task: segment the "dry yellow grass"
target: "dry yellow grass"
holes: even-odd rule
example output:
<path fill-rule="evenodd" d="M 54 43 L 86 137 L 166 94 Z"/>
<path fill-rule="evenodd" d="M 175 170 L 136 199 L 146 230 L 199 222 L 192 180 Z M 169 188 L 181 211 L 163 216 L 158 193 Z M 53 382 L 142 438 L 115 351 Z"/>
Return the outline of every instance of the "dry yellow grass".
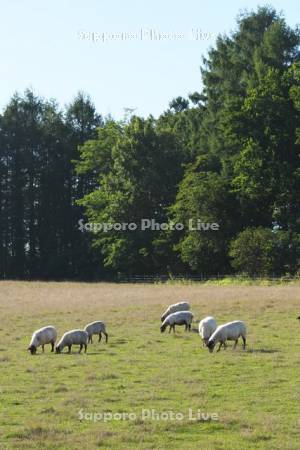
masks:
<path fill-rule="evenodd" d="M 253 314 L 259 313 L 271 304 L 279 311 L 298 310 L 300 315 L 300 285 L 274 286 L 207 286 L 199 284 L 185 285 L 162 285 L 95 283 L 72 283 L 68 282 L 60 283 L 1 281 L 0 286 L 0 306 L 3 313 L 11 313 L 15 312 L 28 314 L 37 310 L 41 312 L 45 311 L 60 312 L 85 310 L 91 312 L 100 307 L 105 310 L 117 308 L 154 305 L 161 308 L 180 299 L 188 299 L 202 314 L 213 313 L 215 309 L 219 311 L 223 307 L 225 311 L 241 304 Z"/>

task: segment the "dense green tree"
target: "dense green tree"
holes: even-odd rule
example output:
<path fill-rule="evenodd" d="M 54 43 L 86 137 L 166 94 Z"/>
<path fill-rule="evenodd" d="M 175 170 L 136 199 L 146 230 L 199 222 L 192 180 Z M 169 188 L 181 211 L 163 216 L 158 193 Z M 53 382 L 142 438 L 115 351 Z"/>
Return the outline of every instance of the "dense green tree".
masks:
<path fill-rule="evenodd" d="M 66 150 L 68 153 L 67 163 L 68 169 L 67 173 L 69 178 L 67 183 L 69 195 L 69 213 L 65 217 L 65 228 L 66 236 L 65 241 L 69 244 L 65 251 L 68 256 L 69 277 L 86 278 L 93 278 L 99 271 L 99 264 L 96 263 L 95 257 L 91 248 L 91 241 L 90 236 L 82 233 L 78 227 L 78 222 L 84 215 L 83 209 L 76 201 L 95 189 L 96 184 L 94 174 L 90 172 L 86 173 L 81 172 L 79 177 L 73 163 L 79 159 L 82 146 L 91 139 L 96 138 L 98 131 L 103 125 L 103 119 L 101 115 L 97 113 L 96 109 L 89 96 L 80 91 L 67 108 L 64 119 L 67 130 L 67 145 Z"/>
<path fill-rule="evenodd" d="M 34 205 L 37 199 L 37 188 L 38 177 L 36 171 L 42 133 L 42 121 L 43 105 L 41 100 L 33 95 L 33 93 L 27 90 L 23 99 L 16 93 L 5 110 L 2 119 L 1 138 L 1 166 L 3 173 L 3 177 L 1 185 L 2 191 L 2 203 L 1 203 L 3 263 L 2 271 L 8 276 L 21 278 L 33 271 L 34 260 L 37 250 L 37 230 L 35 225 L 37 219 Z"/>
<path fill-rule="evenodd" d="M 186 170 L 172 213 L 177 217 L 199 217 L 202 221 L 211 218 L 209 213 L 214 213 L 214 221 L 223 223 L 218 234 L 197 232 L 186 230 L 176 246 L 182 260 L 195 270 L 204 272 L 204 266 L 208 272 L 229 270 L 228 245 L 238 231 L 247 227 L 265 226 L 271 230 L 274 225 L 284 230 L 296 230 L 299 207 L 299 145 L 297 141 L 297 129 L 299 122 L 299 113 L 297 105 L 299 77 L 294 65 L 299 56 L 299 32 L 288 27 L 283 19 L 271 8 L 259 8 L 257 12 L 246 13 L 240 16 L 237 30 L 230 36 L 219 36 L 215 48 L 211 49 L 202 68 L 204 88 L 200 104 L 201 124 L 196 141 L 197 162 Z"/>
<path fill-rule="evenodd" d="M 89 100 L 79 96 L 69 108 L 65 117 L 54 101 L 46 101 L 27 90 L 23 96 L 15 94 L 4 111 L 0 123 L 0 170 L 1 174 L 0 195 L 0 236 L 1 242 L 0 271 L 3 277 L 26 278 L 56 278 L 88 276 L 93 266 L 89 262 L 90 244 L 77 228 L 77 221 L 82 214 L 79 206 L 75 204 L 75 199 L 82 195 L 82 183 L 75 174 L 72 158 L 78 157 L 78 146 L 87 139 L 95 136 L 95 126 L 101 124 Z"/>
<path fill-rule="evenodd" d="M 180 254 L 182 260 L 189 268 L 205 274 L 214 273 L 225 273 L 229 272 L 228 247 L 230 239 L 237 229 L 239 221 L 239 214 L 235 197 L 231 192 L 227 180 L 217 173 L 218 161 L 213 157 L 199 157 L 196 164 L 188 168 L 184 178 L 180 185 L 175 205 L 170 209 L 172 219 L 176 222 L 183 223 L 185 227 L 175 248 Z M 198 221 L 207 224 L 218 223 L 218 230 L 206 229 L 194 230 Z"/>
<path fill-rule="evenodd" d="M 257 86 L 260 78 L 266 74 L 270 68 L 275 68 L 282 72 L 286 70 L 290 65 L 299 59 L 299 30 L 288 27 L 283 17 L 277 14 L 273 8 L 267 7 L 261 7 L 255 12 L 245 12 L 239 16 L 237 30 L 230 35 L 218 36 L 215 47 L 210 50 L 207 57 L 203 59 L 202 74 L 204 88 L 203 92 L 207 98 L 206 105 L 207 113 L 203 122 L 201 135 L 202 145 L 210 151 L 216 153 L 224 159 L 224 166 L 228 157 L 239 152 L 240 148 L 239 134 L 232 133 L 232 129 L 228 125 L 228 116 L 238 115 L 241 109 L 249 89 Z M 239 129 L 239 133 L 243 134 L 243 130 Z"/>
<path fill-rule="evenodd" d="M 240 233 L 237 237 L 231 244 L 230 255 L 232 259 L 232 264 L 234 268 L 251 276 L 260 275 L 279 275 L 285 273 L 289 273 L 294 274 L 299 269 L 300 265 L 299 255 L 300 253 L 300 236 L 294 233 L 272 230 L 261 227 L 257 228 L 248 228 Z"/>
<path fill-rule="evenodd" d="M 138 225 L 138 229 L 134 231 L 127 230 L 96 233 L 94 243 L 100 250 L 104 256 L 105 265 L 121 272 L 134 273 L 153 272 L 153 270 L 164 270 L 153 249 L 153 242 L 158 232 L 147 230 L 140 230 L 141 219 L 154 219 L 158 224 L 167 221 L 166 208 L 175 200 L 176 186 L 182 174 L 180 149 L 173 134 L 157 129 L 153 117 L 145 120 L 133 116 L 129 124 L 123 125 L 122 131 L 110 125 L 99 133 L 98 142 L 90 143 L 89 152 L 100 152 L 99 156 L 95 159 L 94 168 L 99 167 L 98 162 L 102 152 L 106 151 L 101 139 L 112 144 L 111 151 L 112 164 L 109 173 L 99 171 L 99 184 L 100 188 L 84 197 L 80 203 L 86 207 L 87 215 L 91 222 L 104 223 L 134 223 Z M 92 145 L 96 147 L 91 151 Z M 107 138 L 110 131 L 111 137 Z"/>

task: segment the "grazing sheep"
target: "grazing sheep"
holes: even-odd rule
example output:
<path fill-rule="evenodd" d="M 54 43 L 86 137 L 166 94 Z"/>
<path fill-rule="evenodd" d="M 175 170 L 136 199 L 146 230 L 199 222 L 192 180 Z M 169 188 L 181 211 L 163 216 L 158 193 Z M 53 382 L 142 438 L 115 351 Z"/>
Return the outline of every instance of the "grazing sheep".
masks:
<path fill-rule="evenodd" d="M 185 302 L 181 302 L 174 304 L 170 305 L 166 310 L 161 317 L 161 322 L 162 322 L 171 314 L 180 311 L 188 311 L 190 310 L 190 306 L 188 302 L 184 301 Z"/>
<path fill-rule="evenodd" d="M 170 334 L 172 328 L 174 333 L 175 331 L 175 325 L 185 325 L 185 331 L 189 330 L 190 332 L 191 328 L 191 324 L 193 319 L 193 314 L 189 311 L 181 311 L 168 315 L 167 317 L 162 324 L 160 328 L 161 332 L 164 332 L 167 326 L 169 326 L 169 332 Z"/>
<path fill-rule="evenodd" d="M 52 326 L 46 326 L 34 332 L 31 339 L 30 344 L 28 348 L 32 355 L 36 354 L 37 348 L 37 347 L 42 346 L 42 350 L 44 353 L 44 345 L 49 344 L 53 345 L 52 346 L 51 352 L 55 351 L 54 350 L 54 345 L 57 337 L 57 333 L 56 329 Z"/>
<path fill-rule="evenodd" d="M 238 342 L 239 337 L 242 337 L 244 350 L 246 346 L 246 327 L 244 321 L 234 321 L 219 326 L 212 335 L 209 340 L 207 346 L 210 352 L 213 352 L 215 346 L 218 341 L 220 343 L 219 347 L 217 351 L 220 351 L 222 344 L 225 350 L 226 347 L 226 340 L 234 340 L 235 342 L 233 349 L 235 349 Z"/>
<path fill-rule="evenodd" d="M 87 350 L 88 338 L 88 334 L 86 331 L 82 330 L 72 330 L 65 333 L 60 340 L 57 346 L 56 347 L 56 353 L 61 353 L 64 347 L 68 346 L 68 353 L 72 353 L 71 352 L 72 345 L 80 345 L 79 354 L 84 346 L 85 350 L 85 354 Z"/>
<path fill-rule="evenodd" d="M 200 321 L 199 326 L 199 334 L 202 339 L 203 346 L 207 344 L 209 339 L 216 329 L 217 325 L 216 321 L 213 317 L 209 316 Z"/>
<path fill-rule="evenodd" d="M 104 322 L 100 321 L 95 321 L 85 326 L 84 330 L 88 333 L 88 338 L 89 336 L 88 342 L 91 342 L 92 344 L 92 336 L 95 334 L 99 335 L 99 339 L 98 342 L 100 342 L 102 337 L 102 333 L 104 334 L 106 338 L 106 343 L 108 340 L 108 335 L 106 331 L 106 327 Z"/>

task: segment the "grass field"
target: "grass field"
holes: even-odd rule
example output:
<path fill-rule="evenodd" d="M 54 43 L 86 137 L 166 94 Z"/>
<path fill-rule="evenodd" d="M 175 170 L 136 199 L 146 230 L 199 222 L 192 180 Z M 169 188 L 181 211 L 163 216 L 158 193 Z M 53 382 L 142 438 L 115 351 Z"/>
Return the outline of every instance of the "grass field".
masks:
<path fill-rule="evenodd" d="M 9 449 L 145 449 L 300 449 L 300 325 L 296 319 L 300 312 L 300 285 L 280 286 L 147 285 L 117 285 L 109 284 L 0 282 L 0 395 L 1 405 L 0 428 L 0 449 Z M 180 327 L 174 336 L 160 333 L 160 316 L 166 305 L 185 298 L 191 302 L 196 321 L 211 313 L 219 323 L 240 318 L 246 322 L 248 329 L 248 345 L 245 353 L 240 346 L 233 353 L 230 343 L 227 350 L 211 354 L 201 346 L 200 339 L 196 332 L 186 333 Z M 32 332 L 39 327 L 49 324 L 56 325 L 60 336 L 65 330 L 82 327 L 88 322 L 97 319 L 107 322 L 109 342 L 89 345 L 87 354 L 77 354 L 77 347 L 72 354 L 52 354 L 48 345 L 44 354 L 39 350 L 35 357 L 26 352 Z M 152 410 L 157 414 L 169 411 L 183 414 L 182 420 L 141 419 L 142 410 Z M 187 413 L 190 407 L 194 415 L 200 410 L 200 420 L 190 420 Z M 114 420 L 108 421 L 99 420 L 101 413 L 114 414 Z M 130 413 L 133 420 L 117 420 L 117 414 Z"/>

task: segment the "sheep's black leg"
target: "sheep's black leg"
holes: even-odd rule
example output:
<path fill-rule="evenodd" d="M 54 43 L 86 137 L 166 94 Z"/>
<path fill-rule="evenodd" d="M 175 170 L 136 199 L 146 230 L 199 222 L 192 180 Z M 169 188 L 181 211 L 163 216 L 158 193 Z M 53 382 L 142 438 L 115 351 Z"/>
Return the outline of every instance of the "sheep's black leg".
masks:
<path fill-rule="evenodd" d="M 80 344 L 79 354 L 80 353 L 81 353 L 83 346 L 83 344 Z"/>
<path fill-rule="evenodd" d="M 221 342 L 220 341 L 219 348 L 218 347 L 217 352 L 219 352 L 223 343 Z"/>
<path fill-rule="evenodd" d="M 68 353 L 72 353 L 71 352 L 72 345 L 68 345 Z"/>
<path fill-rule="evenodd" d="M 173 333 L 175 333 L 175 324 L 173 324 Z"/>
<path fill-rule="evenodd" d="M 188 327 L 189 331 L 191 331 L 191 325 L 190 323 Z"/>
<path fill-rule="evenodd" d="M 42 346 L 42 351 L 44 354 L 44 343 Z"/>
<path fill-rule="evenodd" d="M 106 338 L 106 344 L 108 340 L 108 335 L 105 331 L 104 333 Z"/>
<path fill-rule="evenodd" d="M 52 340 L 51 344 L 52 348 L 51 347 L 51 352 L 54 352 L 54 343 Z"/>
<path fill-rule="evenodd" d="M 243 343 L 243 348 L 245 351 L 246 345 L 246 339 L 243 335 L 242 337 Z"/>
<path fill-rule="evenodd" d="M 236 338 L 235 343 L 233 347 L 233 351 L 235 349 L 238 343 L 238 338 L 237 340 Z"/>
<path fill-rule="evenodd" d="M 84 353 L 88 352 L 87 351 L 87 345 L 85 343 L 84 347 L 85 347 Z"/>
<path fill-rule="evenodd" d="M 102 334 L 100 331 L 99 335 L 99 339 L 98 342 L 100 342 L 102 338 Z"/>
<path fill-rule="evenodd" d="M 92 339 L 92 335 L 91 334 L 90 341 L 92 343 L 93 343 Z"/>
<path fill-rule="evenodd" d="M 173 325 L 169 325 L 169 334 L 171 332 L 172 326 Z"/>

